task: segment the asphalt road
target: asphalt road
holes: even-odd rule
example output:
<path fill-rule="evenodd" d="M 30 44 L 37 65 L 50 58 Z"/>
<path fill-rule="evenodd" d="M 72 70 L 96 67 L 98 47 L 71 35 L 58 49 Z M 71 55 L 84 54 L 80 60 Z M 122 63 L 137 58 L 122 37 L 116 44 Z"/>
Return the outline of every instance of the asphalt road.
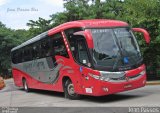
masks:
<path fill-rule="evenodd" d="M 151 106 L 156 107 L 154 106 L 160 107 L 160 85 L 145 86 L 145 87 L 138 89 L 134 90 L 107 96 L 99 97 L 83 96 L 83 98 L 79 100 L 71 100 L 64 98 L 63 93 L 59 93 L 51 91 L 35 90 L 30 91 L 32 92 L 27 93 L 20 88 L 15 87 L 12 79 L 4 81 L 6 82 L 6 87 L 2 90 L 0 92 L 0 107 L 4 106 L 23 107 L 69 107 L 134 107 L 146 106 L 153 107 Z"/>

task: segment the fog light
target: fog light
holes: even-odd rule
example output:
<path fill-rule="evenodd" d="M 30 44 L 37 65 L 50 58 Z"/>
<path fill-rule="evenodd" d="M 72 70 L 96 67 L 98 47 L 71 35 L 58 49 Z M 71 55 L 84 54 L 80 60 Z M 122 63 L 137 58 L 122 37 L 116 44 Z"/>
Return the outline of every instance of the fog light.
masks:
<path fill-rule="evenodd" d="M 102 87 L 103 91 L 108 92 L 108 88 L 104 87 L 103 88 Z"/>

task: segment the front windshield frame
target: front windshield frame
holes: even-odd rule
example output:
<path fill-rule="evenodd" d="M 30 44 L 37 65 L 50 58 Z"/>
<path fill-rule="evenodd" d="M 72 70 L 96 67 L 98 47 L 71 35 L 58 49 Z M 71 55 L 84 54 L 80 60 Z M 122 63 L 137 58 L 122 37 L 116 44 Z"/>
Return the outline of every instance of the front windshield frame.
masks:
<path fill-rule="evenodd" d="M 115 45 L 114 45 L 116 49 L 114 50 L 118 52 L 117 53 L 114 59 L 115 60 L 110 62 L 112 63 L 113 62 L 113 64 L 110 65 L 112 66 L 106 65 L 98 65 L 96 62 L 95 56 L 94 55 L 95 47 L 93 48 L 91 52 L 94 67 L 99 70 L 106 71 L 106 70 L 109 71 L 123 71 L 135 68 L 143 64 L 143 58 L 140 52 L 139 46 L 135 36 L 134 35 L 130 27 L 111 27 L 113 28 L 109 27 L 111 28 L 89 28 L 89 30 L 92 36 L 93 40 L 93 45 L 95 46 L 93 32 L 91 31 L 95 29 L 97 30 L 104 29 L 102 30 L 107 29 L 112 30 L 112 34 L 114 38 L 113 40 Z M 131 35 L 131 40 L 135 42 L 134 43 L 136 47 L 136 51 L 137 51 L 136 55 L 140 55 L 138 57 L 140 58 L 136 58 L 139 60 L 135 60 L 134 58 L 129 58 L 133 60 L 133 64 L 122 64 L 118 66 L 117 66 L 119 62 L 122 58 L 123 56 L 123 60 L 127 60 L 125 59 L 124 58 L 124 54 L 122 49 L 123 49 L 120 44 L 119 40 L 117 38 L 119 37 L 117 37 L 115 32 L 113 31 L 116 29 L 127 29 L 129 34 Z M 110 57 L 106 57 L 106 59 L 113 59 L 114 54 L 112 57 L 108 56 Z M 112 49 L 111 51 L 113 52 Z M 116 63 L 117 61 L 117 64 L 114 63 Z"/>

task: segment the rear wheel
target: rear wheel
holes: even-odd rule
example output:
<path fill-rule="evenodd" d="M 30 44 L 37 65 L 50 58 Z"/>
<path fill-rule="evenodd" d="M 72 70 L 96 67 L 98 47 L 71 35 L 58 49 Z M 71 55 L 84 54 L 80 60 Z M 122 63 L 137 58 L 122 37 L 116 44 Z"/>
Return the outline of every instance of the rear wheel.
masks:
<path fill-rule="evenodd" d="M 26 79 L 23 79 L 23 87 L 26 92 L 29 92 L 28 83 L 27 85 Z"/>
<path fill-rule="evenodd" d="M 70 99 L 75 100 L 80 98 L 80 95 L 76 93 L 75 92 L 73 82 L 72 84 L 71 79 L 70 81 L 69 79 L 65 81 L 64 86 L 64 90 L 65 98 L 69 98 Z"/>

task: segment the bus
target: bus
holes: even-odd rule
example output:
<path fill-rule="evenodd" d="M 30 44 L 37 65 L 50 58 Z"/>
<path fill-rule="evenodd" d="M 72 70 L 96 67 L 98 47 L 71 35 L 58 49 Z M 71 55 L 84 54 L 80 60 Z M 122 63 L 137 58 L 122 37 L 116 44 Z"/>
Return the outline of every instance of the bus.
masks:
<path fill-rule="evenodd" d="M 149 33 L 145 29 L 139 28 L 131 28 L 128 23 L 121 21 L 117 20 L 99 19 L 94 19 L 92 20 L 79 20 L 65 23 L 49 30 L 23 43 L 18 46 L 13 48 L 11 51 L 12 67 L 12 71 L 15 85 L 19 87 L 23 87 L 27 93 L 30 89 L 38 89 L 55 91 L 60 92 L 64 92 L 65 98 L 74 99 L 78 99 L 82 95 L 98 96 L 102 96 L 116 93 L 131 90 L 145 86 L 146 82 L 146 74 L 145 65 L 143 62 L 143 58 L 138 45 L 134 32 L 141 33 L 145 40 L 148 45 L 150 41 Z"/>

